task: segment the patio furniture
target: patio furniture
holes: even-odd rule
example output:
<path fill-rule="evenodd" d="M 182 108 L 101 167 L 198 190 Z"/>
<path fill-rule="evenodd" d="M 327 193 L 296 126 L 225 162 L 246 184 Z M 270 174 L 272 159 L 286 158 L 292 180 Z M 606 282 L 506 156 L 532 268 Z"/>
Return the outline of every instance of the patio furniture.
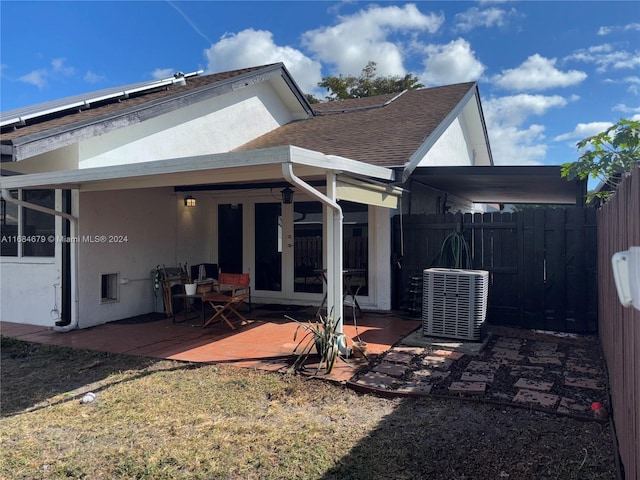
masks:
<path fill-rule="evenodd" d="M 247 323 L 249 321 L 237 310 L 244 302 L 250 302 L 250 277 L 249 273 L 242 274 L 224 273 L 220 272 L 218 278 L 219 283 L 215 287 L 215 291 L 203 294 L 203 302 L 209 303 L 213 308 L 215 312 L 203 325 L 203 328 L 216 321 L 224 321 L 233 331 L 236 328 L 231 321 L 230 316 L 234 315 Z"/>
<path fill-rule="evenodd" d="M 181 324 L 193 326 L 196 326 L 204 325 L 205 319 L 205 303 L 203 299 L 204 294 L 198 294 L 190 295 L 183 293 L 173 294 L 171 298 L 175 301 L 183 300 L 183 310 L 177 313 L 174 308 L 172 312 L 173 320 L 173 324 Z M 190 323 L 186 323 L 189 318 L 188 317 L 190 313 L 195 313 L 201 322 L 199 325 L 195 325 Z M 180 321 L 175 318 L 179 315 L 186 317 Z"/>

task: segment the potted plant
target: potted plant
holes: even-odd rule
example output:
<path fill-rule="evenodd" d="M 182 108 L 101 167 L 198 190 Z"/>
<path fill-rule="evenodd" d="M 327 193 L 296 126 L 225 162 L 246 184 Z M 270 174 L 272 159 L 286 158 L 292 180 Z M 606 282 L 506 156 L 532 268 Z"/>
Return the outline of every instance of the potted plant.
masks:
<path fill-rule="evenodd" d="M 285 317 L 298 323 L 294 336 L 294 341 L 296 341 L 300 332 L 304 332 L 303 336 L 294 349 L 293 353 L 297 355 L 297 358 L 291 367 L 291 370 L 300 371 L 304 369 L 304 365 L 315 347 L 316 351 L 321 358 L 315 373 L 316 375 L 323 369 L 325 374 L 331 373 L 337 359 L 347 352 L 347 338 L 345 334 L 337 331 L 339 323 L 339 319 L 334 319 L 332 315 L 323 316 L 319 315 L 314 324 L 310 321 L 302 322 L 288 316 Z"/>

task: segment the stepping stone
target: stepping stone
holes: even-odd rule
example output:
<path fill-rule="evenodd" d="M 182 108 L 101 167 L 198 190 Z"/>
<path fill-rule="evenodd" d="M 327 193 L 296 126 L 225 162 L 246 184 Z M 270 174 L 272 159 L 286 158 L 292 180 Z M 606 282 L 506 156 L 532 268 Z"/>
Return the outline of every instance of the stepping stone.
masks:
<path fill-rule="evenodd" d="M 561 352 L 546 351 L 542 350 L 536 350 L 538 351 L 534 351 L 534 355 L 538 357 L 552 357 L 560 359 L 563 359 L 565 356 L 565 354 Z"/>
<path fill-rule="evenodd" d="M 421 361 L 422 365 L 425 366 L 435 368 L 444 368 L 448 369 L 452 364 L 454 360 L 443 357 L 433 356 L 425 356 Z"/>
<path fill-rule="evenodd" d="M 443 357 L 454 360 L 458 360 L 464 356 L 464 354 L 459 352 L 452 351 L 446 350 L 436 350 L 432 352 L 432 355 Z"/>
<path fill-rule="evenodd" d="M 516 339 L 502 338 L 498 338 L 495 343 L 495 347 L 510 348 L 510 349 L 517 348 L 519 349 L 521 347 L 522 343 L 521 341 Z"/>
<path fill-rule="evenodd" d="M 390 389 L 397 384 L 397 380 L 394 378 L 384 374 L 380 373 L 373 372 L 369 372 L 356 381 L 357 384 L 372 388 Z"/>
<path fill-rule="evenodd" d="M 525 358 L 524 356 L 519 354 L 514 351 L 498 351 L 493 353 L 493 358 L 502 361 L 502 360 L 519 361 L 523 360 Z"/>
<path fill-rule="evenodd" d="M 396 346 L 391 349 L 392 353 L 393 352 L 407 353 L 413 355 L 421 355 L 425 353 L 425 348 L 420 347 L 400 346 Z"/>
<path fill-rule="evenodd" d="M 494 347 L 490 350 L 495 354 L 502 354 L 509 355 L 518 354 L 520 346 L 513 348 L 498 347 Z"/>
<path fill-rule="evenodd" d="M 560 413 L 565 413 L 586 412 L 590 411 L 590 406 L 582 404 L 575 400 L 567 397 L 562 397 L 560 400 L 560 404 L 556 410 Z"/>
<path fill-rule="evenodd" d="M 544 374 L 544 367 L 540 366 L 525 366 L 517 365 L 511 367 L 510 375 L 515 376 L 535 377 Z"/>
<path fill-rule="evenodd" d="M 413 354 L 397 352 L 395 351 L 391 351 L 385 355 L 384 360 L 385 361 L 398 363 L 407 364 L 411 363 L 414 357 Z"/>
<path fill-rule="evenodd" d="M 443 379 L 449 376 L 449 372 L 443 371 L 434 370 L 426 369 L 419 369 L 411 373 L 413 377 L 422 380 L 420 381 L 425 381 L 429 380 L 438 381 Z"/>
<path fill-rule="evenodd" d="M 498 369 L 500 365 L 493 363 L 485 362 L 474 360 L 472 360 L 468 365 L 466 369 L 468 371 L 480 372 L 493 373 Z"/>
<path fill-rule="evenodd" d="M 553 385 L 553 382 L 546 382 L 537 380 L 533 380 L 524 378 L 520 378 L 514 385 L 516 387 L 521 389 L 525 389 L 543 391 L 550 391 Z"/>
<path fill-rule="evenodd" d="M 451 384 L 447 390 L 451 393 L 478 394 L 484 394 L 486 390 L 486 382 L 474 382 L 456 381 Z"/>
<path fill-rule="evenodd" d="M 558 345 L 554 343 L 542 342 L 535 342 L 532 346 L 532 350 L 537 351 L 556 352 L 558 347 Z"/>
<path fill-rule="evenodd" d="M 534 403 L 544 407 L 551 407 L 555 406 L 558 401 L 559 397 L 556 395 L 530 390 L 522 389 L 514 396 L 513 401 L 523 403 Z"/>
<path fill-rule="evenodd" d="M 375 372 L 383 373 L 389 375 L 397 377 L 404 375 L 407 371 L 406 365 L 399 364 L 395 364 L 390 362 L 383 361 L 372 369 Z"/>
<path fill-rule="evenodd" d="M 461 381 L 471 381 L 486 382 L 491 383 L 494 379 L 494 373 L 485 373 L 464 371 L 461 376 Z"/>
<path fill-rule="evenodd" d="M 582 377 L 577 378 L 573 377 L 565 377 L 565 385 L 575 387 L 599 390 L 605 388 L 601 381 L 594 379 Z"/>
<path fill-rule="evenodd" d="M 528 358 L 529 362 L 535 365 L 562 365 L 562 361 L 557 357 L 543 356 L 533 356 Z"/>
<path fill-rule="evenodd" d="M 600 368 L 592 366 L 587 366 L 567 361 L 566 368 L 571 371 L 576 372 L 594 375 L 598 376 L 603 375 L 603 371 Z"/>
<path fill-rule="evenodd" d="M 429 394 L 434 386 L 428 383 L 416 383 L 414 384 L 407 384 L 402 386 L 397 389 L 397 391 L 402 393 L 421 394 Z"/>

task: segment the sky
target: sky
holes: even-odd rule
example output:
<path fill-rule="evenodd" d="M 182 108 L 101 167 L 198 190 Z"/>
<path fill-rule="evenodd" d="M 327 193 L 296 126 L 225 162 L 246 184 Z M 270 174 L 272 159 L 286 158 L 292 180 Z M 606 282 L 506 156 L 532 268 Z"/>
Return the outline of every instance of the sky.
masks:
<path fill-rule="evenodd" d="M 375 61 L 380 76 L 415 75 L 425 87 L 477 81 L 495 165 L 555 165 L 578 160 L 577 141 L 602 131 L 622 118 L 640 120 L 640 1 L 420 1 L 416 2 L 294 1 L 27 1 L 1 0 L 0 5 L 0 112 L 103 89 L 172 76 L 175 71 L 211 73 L 283 61 L 302 91 L 323 99 L 326 93 L 316 86 L 325 76 L 358 75 L 369 61 Z"/>

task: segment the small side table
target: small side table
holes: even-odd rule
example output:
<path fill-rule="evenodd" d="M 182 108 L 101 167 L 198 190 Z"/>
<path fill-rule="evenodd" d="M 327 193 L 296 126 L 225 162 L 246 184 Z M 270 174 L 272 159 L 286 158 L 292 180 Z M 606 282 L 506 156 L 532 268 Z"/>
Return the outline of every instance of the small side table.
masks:
<path fill-rule="evenodd" d="M 182 294 L 177 294 L 171 295 L 173 299 L 183 299 L 184 309 L 178 313 L 173 309 L 173 324 L 178 323 L 193 326 L 203 326 L 205 321 L 205 303 L 203 299 L 204 294 L 199 294 L 197 293 L 192 295 Z M 177 321 L 176 317 L 180 315 L 188 316 L 191 312 L 195 313 L 200 320 L 199 324 L 186 323 L 189 318 L 188 317 L 181 321 Z M 196 308 L 196 303 L 199 303 L 200 309 Z"/>

